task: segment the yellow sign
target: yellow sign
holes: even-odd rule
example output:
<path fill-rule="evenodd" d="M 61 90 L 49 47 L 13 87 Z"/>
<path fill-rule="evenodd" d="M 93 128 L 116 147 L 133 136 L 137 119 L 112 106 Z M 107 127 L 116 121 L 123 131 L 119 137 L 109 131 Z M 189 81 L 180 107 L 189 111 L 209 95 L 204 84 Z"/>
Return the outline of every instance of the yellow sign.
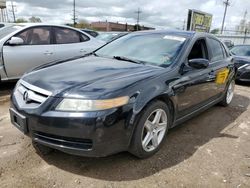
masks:
<path fill-rule="evenodd" d="M 229 69 L 226 68 L 218 72 L 217 76 L 216 77 L 216 81 L 214 81 L 218 84 L 224 84 L 226 81 L 229 73 Z"/>
<path fill-rule="evenodd" d="M 203 32 L 209 32 L 211 26 L 212 20 L 212 15 L 207 13 L 195 10 L 189 10 L 188 16 L 188 20 L 187 25 L 188 25 L 187 29 L 189 30 Z"/>

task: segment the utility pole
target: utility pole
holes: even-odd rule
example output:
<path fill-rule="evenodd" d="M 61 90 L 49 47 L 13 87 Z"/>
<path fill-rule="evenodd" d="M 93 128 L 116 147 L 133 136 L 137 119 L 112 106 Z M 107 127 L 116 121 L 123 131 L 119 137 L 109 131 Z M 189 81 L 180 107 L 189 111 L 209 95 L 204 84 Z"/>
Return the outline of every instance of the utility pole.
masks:
<path fill-rule="evenodd" d="M 137 11 L 134 12 L 137 14 L 137 32 L 139 29 L 139 27 L 140 15 L 142 12 L 139 7 Z"/>
<path fill-rule="evenodd" d="M 75 3 L 75 0 L 73 0 L 73 25 L 75 28 L 76 24 L 76 12 L 75 5 L 76 7 Z"/>
<path fill-rule="evenodd" d="M 13 1 L 11 1 L 11 8 L 12 6 L 11 12 L 13 13 L 13 17 L 14 23 L 16 22 L 15 9 L 15 5 L 13 5 Z"/>
<path fill-rule="evenodd" d="M 223 32 L 224 28 L 224 24 L 227 11 L 227 7 L 231 5 L 230 4 L 229 0 L 226 0 L 222 3 L 225 4 L 225 8 L 224 13 L 222 24 L 221 31 L 221 35 Z"/>

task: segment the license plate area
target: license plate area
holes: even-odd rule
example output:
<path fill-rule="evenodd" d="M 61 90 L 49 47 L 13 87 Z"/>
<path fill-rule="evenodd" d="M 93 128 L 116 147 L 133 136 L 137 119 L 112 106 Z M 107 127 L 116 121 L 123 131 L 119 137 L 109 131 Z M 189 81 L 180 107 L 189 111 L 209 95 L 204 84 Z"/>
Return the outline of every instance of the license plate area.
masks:
<path fill-rule="evenodd" d="M 19 113 L 13 109 L 11 107 L 10 112 L 10 116 L 12 124 L 16 127 L 21 131 L 26 134 L 28 133 L 27 122 L 27 118 Z"/>

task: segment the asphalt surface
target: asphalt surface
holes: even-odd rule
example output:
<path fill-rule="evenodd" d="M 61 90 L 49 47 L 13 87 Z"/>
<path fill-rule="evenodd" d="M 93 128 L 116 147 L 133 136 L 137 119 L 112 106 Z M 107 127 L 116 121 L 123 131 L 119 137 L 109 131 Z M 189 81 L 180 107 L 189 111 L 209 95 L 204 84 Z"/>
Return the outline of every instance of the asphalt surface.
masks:
<path fill-rule="evenodd" d="M 228 107 L 215 106 L 196 117 L 169 131 L 166 141 L 160 151 L 154 156 L 148 159 L 140 160 L 125 152 L 108 157 L 102 158 L 89 158 L 73 156 L 57 151 L 47 155 L 38 155 L 32 147 L 31 140 L 11 125 L 8 112 L 9 104 L 9 95 L 15 84 L 7 84 L 0 85 L 0 187 L 63 187 L 67 188 L 84 187 L 188 187 L 250 187 L 250 85 L 237 85 L 234 98 L 232 104 Z"/>

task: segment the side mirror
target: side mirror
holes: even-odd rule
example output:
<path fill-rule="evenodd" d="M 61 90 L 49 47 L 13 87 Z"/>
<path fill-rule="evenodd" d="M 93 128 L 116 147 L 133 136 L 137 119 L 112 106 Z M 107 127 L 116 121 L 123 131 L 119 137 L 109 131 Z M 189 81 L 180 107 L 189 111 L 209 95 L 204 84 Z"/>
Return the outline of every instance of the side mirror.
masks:
<path fill-rule="evenodd" d="M 196 58 L 198 59 L 192 59 L 188 61 L 188 65 L 193 68 L 198 69 L 204 69 L 208 67 L 209 65 L 209 60 L 201 58 Z"/>
<path fill-rule="evenodd" d="M 24 40 L 22 38 L 16 37 L 12 37 L 8 42 L 9 45 L 20 45 L 24 43 Z"/>

